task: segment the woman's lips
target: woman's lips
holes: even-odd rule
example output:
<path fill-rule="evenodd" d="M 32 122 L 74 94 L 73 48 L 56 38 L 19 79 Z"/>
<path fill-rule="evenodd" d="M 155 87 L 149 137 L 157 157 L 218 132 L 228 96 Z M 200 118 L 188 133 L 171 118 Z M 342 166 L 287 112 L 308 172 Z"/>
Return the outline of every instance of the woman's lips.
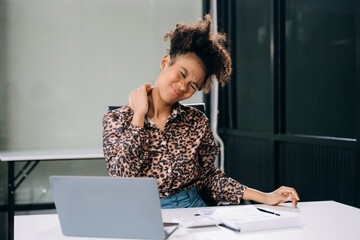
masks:
<path fill-rule="evenodd" d="M 181 95 L 172 87 L 173 92 L 177 97 L 181 97 Z"/>

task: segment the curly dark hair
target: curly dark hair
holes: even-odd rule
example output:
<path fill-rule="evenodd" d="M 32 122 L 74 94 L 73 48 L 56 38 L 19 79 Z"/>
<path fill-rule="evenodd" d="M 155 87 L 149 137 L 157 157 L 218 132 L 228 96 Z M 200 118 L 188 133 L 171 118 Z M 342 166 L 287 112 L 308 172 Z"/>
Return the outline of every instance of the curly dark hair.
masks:
<path fill-rule="evenodd" d="M 212 23 L 210 14 L 207 14 L 202 21 L 201 18 L 197 23 L 193 24 L 189 23 L 177 24 L 175 30 L 166 33 L 164 37 L 164 41 L 170 40 L 170 45 L 169 54 L 173 62 L 177 56 L 184 55 L 188 53 L 194 53 L 200 58 L 205 67 L 205 78 L 203 83 L 200 87 L 199 90 L 203 89 L 205 93 L 209 93 L 212 83 L 211 76 L 215 74 L 218 82 L 223 86 L 227 85 L 232 69 L 231 65 L 232 63 L 231 58 L 229 53 L 225 47 L 226 40 L 226 35 L 223 33 L 212 34 Z"/>

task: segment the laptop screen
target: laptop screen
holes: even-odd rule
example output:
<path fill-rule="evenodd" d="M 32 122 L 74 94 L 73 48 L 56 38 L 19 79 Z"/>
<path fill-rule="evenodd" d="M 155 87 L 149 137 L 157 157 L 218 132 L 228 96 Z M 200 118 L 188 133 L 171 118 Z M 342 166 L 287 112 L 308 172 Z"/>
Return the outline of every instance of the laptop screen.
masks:
<path fill-rule="evenodd" d="M 155 178 L 129 178 L 97 177 L 59 176 L 50 176 L 49 180 L 51 185 L 56 208 L 59 218 L 63 234 L 67 236 L 92 237 L 129 238 L 154 239 L 163 239 L 165 238 L 161 212 L 161 208 L 157 184 Z"/>

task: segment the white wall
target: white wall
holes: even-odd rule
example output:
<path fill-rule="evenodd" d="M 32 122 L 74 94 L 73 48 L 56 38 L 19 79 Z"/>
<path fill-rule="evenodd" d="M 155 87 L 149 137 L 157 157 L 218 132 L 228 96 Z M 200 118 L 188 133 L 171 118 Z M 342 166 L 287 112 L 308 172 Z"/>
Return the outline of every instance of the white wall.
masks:
<path fill-rule="evenodd" d="M 6 66 L 5 79 L 0 79 L 1 83 L 6 89 L 6 99 L 0 103 L 3 113 L 1 127 L 6 133 L 0 150 L 22 150 L 72 148 L 100 148 L 102 143 L 102 118 L 107 105 L 123 105 L 127 103 L 128 93 L 145 82 L 154 83 L 158 73 L 160 60 L 166 53 L 170 43 L 162 41 L 164 34 L 175 27 L 176 23 L 194 21 L 202 17 L 202 0 L 50 0 L 8 0 L 5 5 L 7 10 L 5 16 L 6 50 L 5 62 Z M 198 92 L 189 102 L 203 102 L 202 93 Z"/>

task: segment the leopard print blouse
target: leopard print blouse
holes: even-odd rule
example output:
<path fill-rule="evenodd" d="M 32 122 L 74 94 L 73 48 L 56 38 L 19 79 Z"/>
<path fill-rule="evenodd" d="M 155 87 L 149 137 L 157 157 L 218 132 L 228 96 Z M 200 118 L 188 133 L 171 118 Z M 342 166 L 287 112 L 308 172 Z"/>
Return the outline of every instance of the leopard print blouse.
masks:
<path fill-rule="evenodd" d="M 191 107 L 177 104 L 168 118 L 163 132 L 150 121 L 146 120 L 143 128 L 136 126 L 131 123 L 133 115 L 132 109 L 127 105 L 105 113 L 103 120 L 103 150 L 110 176 L 131 177 L 152 177 L 157 180 L 160 197 L 170 196 L 193 187 L 208 192 L 215 201 L 228 201 L 234 204 L 239 204 L 246 187 L 232 178 L 228 178 L 225 174 L 214 166 L 214 161 L 220 151 L 215 143 L 208 118 L 200 111 Z"/>

